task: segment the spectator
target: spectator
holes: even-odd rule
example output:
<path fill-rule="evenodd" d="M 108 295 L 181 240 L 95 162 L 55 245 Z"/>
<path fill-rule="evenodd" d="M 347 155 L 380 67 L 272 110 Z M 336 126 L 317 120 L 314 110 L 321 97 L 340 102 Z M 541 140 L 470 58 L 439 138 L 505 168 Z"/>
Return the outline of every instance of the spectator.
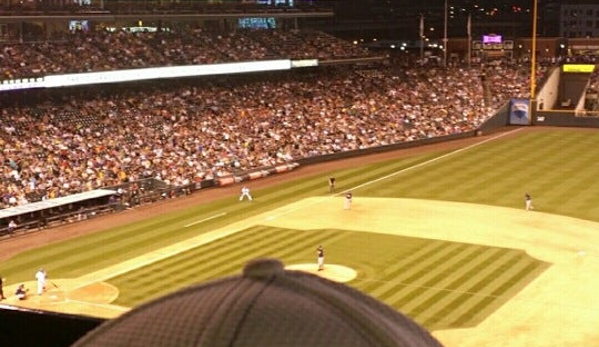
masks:
<path fill-rule="evenodd" d="M 19 37 L 18 43 L 4 43 L 0 55 L 0 79 L 16 79 L 68 73 L 76 73 L 180 65 L 203 64 L 274 59 L 303 59 L 307 58 L 324 60 L 368 57 L 372 55 L 363 48 L 319 31 L 288 31 L 281 29 L 257 30 L 213 30 L 205 28 L 186 27 L 170 28 L 157 28 L 153 31 L 134 32 L 124 29 L 111 31 L 101 30 L 74 31 L 61 33 L 57 40 L 37 40 L 33 43 L 22 43 Z"/>
<path fill-rule="evenodd" d="M 194 182 L 231 175 L 235 172 L 282 164 L 302 158 L 448 135 L 474 130 L 493 114 L 495 109 L 513 95 L 526 95 L 523 70 L 504 68 L 501 78 L 489 75 L 492 95 L 491 104 L 484 103 L 479 69 L 453 68 L 443 69 L 421 68 L 399 69 L 394 67 L 375 66 L 355 71 L 350 67 L 334 67 L 282 75 L 218 78 L 187 82 L 165 83 L 158 88 L 152 85 L 129 86 L 125 89 L 94 87 L 97 93 L 84 89 L 79 93 L 40 94 L 41 103 L 34 98 L 18 105 L 5 99 L 0 115 L 3 126 L 0 130 L 0 206 L 9 207 L 104 187 L 116 186 L 146 178 L 155 178 L 172 187 L 184 187 Z M 133 202 L 138 201 L 139 191 L 134 187 Z"/>

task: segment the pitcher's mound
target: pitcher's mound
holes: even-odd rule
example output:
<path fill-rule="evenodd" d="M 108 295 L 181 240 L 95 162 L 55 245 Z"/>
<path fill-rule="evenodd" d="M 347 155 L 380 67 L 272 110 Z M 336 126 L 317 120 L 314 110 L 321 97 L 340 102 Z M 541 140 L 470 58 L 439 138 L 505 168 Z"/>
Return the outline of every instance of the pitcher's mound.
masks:
<path fill-rule="evenodd" d="M 310 264 L 294 264 L 284 267 L 288 270 L 293 270 L 306 272 L 320 276 L 336 282 L 348 282 L 352 280 L 357 277 L 357 272 L 353 269 L 345 266 L 334 264 L 326 264 L 323 270 L 318 271 L 317 266 L 314 262 Z"/>

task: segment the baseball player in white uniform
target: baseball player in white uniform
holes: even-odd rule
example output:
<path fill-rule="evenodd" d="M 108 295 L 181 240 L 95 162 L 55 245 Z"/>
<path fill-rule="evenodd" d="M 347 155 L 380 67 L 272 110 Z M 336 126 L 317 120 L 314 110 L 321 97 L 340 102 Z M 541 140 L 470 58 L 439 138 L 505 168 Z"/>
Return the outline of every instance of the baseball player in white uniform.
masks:
<path fill-rule="evenodd" d="M 532 204 L 532 198 L 530 194 L 526 193 L 525 196 L 525 207 L 526 211 L 528 211 L 534 209 L 533 205 Z"/>
<path fill-rule="evenodd" d="M 239 198 L 239 201 L 241 201 L 245 198 L 247 197 L 249 201 L 252 201 L 253 199 L 250 193 L 250 189 L 246 186 L 243 186 L 241 190 L 241 194 Z"/>
<path fill-rule="evenodd" d="M 347 210 L 348 210 L 351 208 L 351 204 L 352 202 L 353 196 L 351 192 L 347 192 L 345 195 L 344 209 Z"/>
<path fill-rule="evenodd" d="M 46 272 L 42 269 L 40 268 L 37 272 L 35 276 L 35 277 L 37 281 L 37 294 L 40 295 L 42 294 L 45 289 L 46 281 Z"/>

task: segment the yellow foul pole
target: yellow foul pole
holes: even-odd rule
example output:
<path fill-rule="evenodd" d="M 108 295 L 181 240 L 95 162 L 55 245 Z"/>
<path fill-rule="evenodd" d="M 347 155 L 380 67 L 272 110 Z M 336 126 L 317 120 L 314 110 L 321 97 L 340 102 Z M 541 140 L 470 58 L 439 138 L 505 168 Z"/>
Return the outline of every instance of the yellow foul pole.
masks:
<path fill-rule="evenodd" d="M 529 117 L 528 121 L 529 125 L 532 124 L 532 120 L 534 116 L 536 109 L 536 101 L 535 103 L 536 95 L 536 47 L 537 25 L 537 0 L 533 0 L 532 36 L 531 49 L 531 60 L 530 83 L 530 89 L 529 112 Z"/>
<path fill-rule="evenodd" d="M 536 47 L 537 25 L 537 0 L 533 0 L 534 3 L 533 8 L 533 18 L 532 37 L 531 58 L 531 62 L 530 85 L 530 98 L 532 102 L 535 99 L 536 95 L 535 96 L 536 84 Z"/>

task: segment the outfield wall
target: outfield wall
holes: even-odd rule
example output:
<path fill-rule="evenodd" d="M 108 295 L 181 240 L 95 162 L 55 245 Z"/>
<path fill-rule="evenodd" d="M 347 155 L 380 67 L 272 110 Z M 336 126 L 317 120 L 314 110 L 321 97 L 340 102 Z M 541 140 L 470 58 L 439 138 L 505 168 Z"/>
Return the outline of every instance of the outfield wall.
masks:
<path fill-rule="evenodd" d="M 546 126 L 569 127 L 580 127 L 599 128 L 599 116 L 593 117 L 578 115 L 572 112 L 548 111 L 535 111 L 532 120 L 532 125 Z"/>
<path fill-rule="evenodd" d="M 531 125 L 536 126 L 574 127 L 589 128 L 599 128 L 599 114 L 594 114 L 595 116 L 581 114 L 577 114 L 571 111 L 547 111 L 535 110 L 534 107 L 530 107 L 533 113 L 531 119 Z M 508 104 L 506 104 L 492 117 L 479 127 L 479 131 L 482 133 L 487 134 L 509 125 L 509 113 Z"/>
<path fill-rule="evenodd" d="M 444 136 L 405 142 L 391 145 L 381 146 L 358 150 L 347 151 L 326 155 L 304 158 L 297 160 L 300 165 L 308 165 L 342 159 L 355 157 L 391 151 L 416 147 L 448 141 L 473 137 L 477 135 L 477 131 L 472 131 Z"/>
<path fill-rule="evenodd" d="M 509 102 L 506 102 L 495 114 L 479 127 L 479 131 L 483 134 L 491 133 L 503 128 L 509 125 Z"/>

